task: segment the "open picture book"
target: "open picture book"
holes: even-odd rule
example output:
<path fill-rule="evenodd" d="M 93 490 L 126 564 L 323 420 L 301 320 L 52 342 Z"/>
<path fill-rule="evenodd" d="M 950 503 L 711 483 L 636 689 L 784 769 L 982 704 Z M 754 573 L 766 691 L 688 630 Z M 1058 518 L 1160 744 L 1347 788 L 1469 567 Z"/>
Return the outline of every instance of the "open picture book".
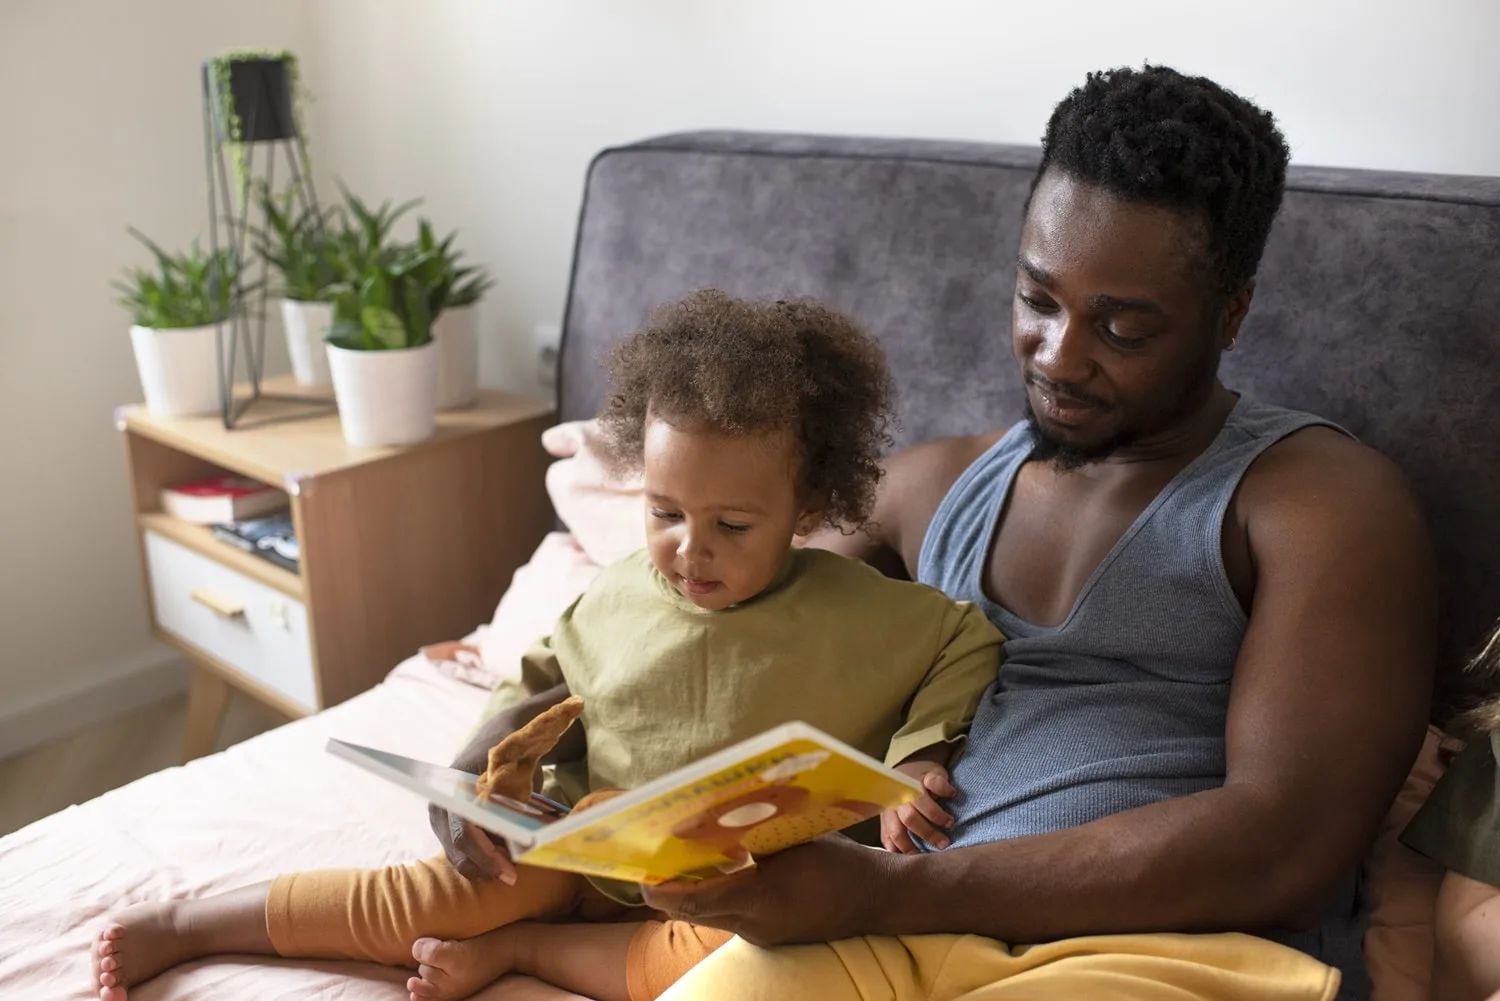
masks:
<path fill-rule="evenodd" d="M 920 783 L 806 724 L 793 721 L 710 755 L 645 785 L 578 812 L 534 794 L 527 803 L 500 796 L 481 798 L 476 789 L 477 775 L 330 738 L 329 752 L 403 787 L 503 838 L 516 862 L 647 885 L 723 873 L 752 864 L 754 859 L 847 827 L 919 797 Z"/>

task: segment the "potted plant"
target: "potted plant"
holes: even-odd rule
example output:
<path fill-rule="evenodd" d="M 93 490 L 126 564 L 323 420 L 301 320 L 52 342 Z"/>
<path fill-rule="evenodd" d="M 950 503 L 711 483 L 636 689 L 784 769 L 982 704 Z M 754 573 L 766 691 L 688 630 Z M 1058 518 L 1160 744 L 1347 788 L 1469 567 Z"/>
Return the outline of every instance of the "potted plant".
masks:
<path fill-rule="evenodd" d="M 309 205 L 297 212 L 293 203 L 295 189 L 276 199 L 263 184 L 258 193 L 266 224 L 264 230 L 255 231 L 255 251 L 279 273 L 281 284 L 280 309 L 295 380 L 302 386 L 321 387 L 332 385 L 324 337 L 332 323 L 332 308 L 327 291 L 339 278 L 330 237 L 334 210 L 315 212 Z"/>
<path fill-rule="evenodd" d="M 333 236 L 332 245 L 340 280 L 326 290 L 333 305 L 333 321 L 326 338 L 329 363 L 345 439 L 357 446 L 400 445 L 422 440 L 434 433 L 437 395 L 437 356 L 431 328 L 434 301 L 441 301 L 440 281 L 432 265 L 435 255 L 414 252 L 411 247 L 386 243 L 390 225 L 408 206 L 392 211 L 388 203 L 373 211 L 346 193 L 352 221 Z"/>
<path fill-rule="evenodd" d="M 132 317 L 132 345 L 149 412 L 156 417 L 178 417 L 216 412 L 221 406 L 218 357 L 218 324 L 228 319 L 238 270 L 233 254 L 227 249 L 205 256 L 195 239 L 188 253 L 174 255 L 167 252 L 132 227 L 130 232 L 153 253 L 156 269 L 128 268 L 125 280 L 112 283 Z"/>
<path fill-rule="evenodd" d="M 438 346 L 438 410 L 449 410 L 472 406 L 477 402 L 479 354 L 477 302 L 492 284 L 488 276 L 475 267 L 461 265 L 462 252 L 452 249 L 457 233 L 452 233 L 440 242 L 435 239 L 429 222 L 421 219 L 417 241 L 412 250 L 418 257 L 431 255 L 427 264 L 428 279 L 439 297 L 433 304 L 433 337 Z"/>

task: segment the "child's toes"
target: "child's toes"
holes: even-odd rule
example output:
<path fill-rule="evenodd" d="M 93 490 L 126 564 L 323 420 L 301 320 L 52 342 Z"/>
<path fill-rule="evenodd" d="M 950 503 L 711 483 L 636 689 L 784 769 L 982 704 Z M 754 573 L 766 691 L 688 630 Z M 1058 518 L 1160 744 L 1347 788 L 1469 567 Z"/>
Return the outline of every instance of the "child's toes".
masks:
<path fill-rule="evenodd" d="M 411 1001 L 428 1001 L 440 996 L 440 989 L 425 976 L 431 968 L 419 967 L 419 975 L 408 979 L 407 987 Z"/>
<path fill-rule="evenodd" d="M 100 991 L 100 1001 L 126 1001 L 126 992 L 124 988 L 110 986 L 105 988 Z"/>

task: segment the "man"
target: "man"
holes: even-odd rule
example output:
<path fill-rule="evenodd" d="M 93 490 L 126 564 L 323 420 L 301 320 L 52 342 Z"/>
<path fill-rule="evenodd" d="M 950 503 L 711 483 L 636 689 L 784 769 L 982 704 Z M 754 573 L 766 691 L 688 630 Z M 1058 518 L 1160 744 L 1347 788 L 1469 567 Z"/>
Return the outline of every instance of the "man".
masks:
<path fill-rule="evenodd" d="M 1394 464 L 1319 419 L 1239 398 L 1216 379 L 1220 353 L 1233 348 L 1254 294 L 1256 269 L 1281 198 L 1288 151 L 1270 116 L 1210 81 L 1154 67 L 1094 74 L 1058 106 L 1048 124 L 1017 256 L 1012 345 L 1029 397 L 1028 421 L 1007 432 L 916 445 L 890 460 L 871 534 L 820 542 L 980 605 L 1008 638 L 1004 664 L 952 772 L 951 827 L 924 832 L 935 852 L 883 853 L 833 837 L 782 853 L 730 878 L 652 891 L 652 906 L 762 946 L 852 940 L 771 952 L 734 942 L 677 985 L 672 998 L 893 996 L 957 997 L 1233 997 L 1224 970 L 1282 961 L 1234 958 L 1247 939 L 1205 933 L 1252 932 L 1321 959 L 1343 972 L 1345 998 L 1365 995 L 1355 870 L 1421 743 L 1433 666 L 1435 603 L 1430 546 L 1412 493 Z M 980 989 L 923 949 L 959 940 L 1001 970 Z M 1143 933 L 1179 932 L 1176 957 L 1134 955 Z M 1045 993 L 1006 993 L 1002 978 L 1039 975 L 1056 974 Z M 1174 984 L 1182 993 L 1127 993 L 1112 977 Z M 1059 943 L 1017 966 L 1011 942 Z M 1304 973 L 1288 958 L 1287 983 Z"/>

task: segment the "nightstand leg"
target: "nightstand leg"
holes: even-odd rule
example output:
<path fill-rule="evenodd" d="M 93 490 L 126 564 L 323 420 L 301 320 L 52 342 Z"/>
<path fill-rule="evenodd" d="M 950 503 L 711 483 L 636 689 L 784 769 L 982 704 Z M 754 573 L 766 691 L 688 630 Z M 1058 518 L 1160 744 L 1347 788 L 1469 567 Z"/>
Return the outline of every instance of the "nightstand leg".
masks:
<path fill-rule="evenodd" d="M 230 691 L 230 685 L 217 674 L 203 667 L 194 667 L 188 701 L 182 754 L 184 763 L 213 753 Z"/>

